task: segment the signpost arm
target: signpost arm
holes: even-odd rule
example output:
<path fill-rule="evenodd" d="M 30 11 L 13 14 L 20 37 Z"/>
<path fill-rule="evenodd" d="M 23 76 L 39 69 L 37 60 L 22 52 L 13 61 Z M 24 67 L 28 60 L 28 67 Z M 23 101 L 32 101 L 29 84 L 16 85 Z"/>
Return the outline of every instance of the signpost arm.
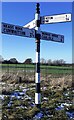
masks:
<path fill-rule="evenodd" d="M 36 28 L 35 26 L 36 34 L 35 36 L 36 40 L 36 71 L 35 78 L 36 88 L 35 99 L 35 103 L 38 108 L 42 107 L 41 106 L 41 100 L 40 87 L 40 14 L 39 3 L 37 3 L 36 8 L 35 18 L 36 22 Z"/>

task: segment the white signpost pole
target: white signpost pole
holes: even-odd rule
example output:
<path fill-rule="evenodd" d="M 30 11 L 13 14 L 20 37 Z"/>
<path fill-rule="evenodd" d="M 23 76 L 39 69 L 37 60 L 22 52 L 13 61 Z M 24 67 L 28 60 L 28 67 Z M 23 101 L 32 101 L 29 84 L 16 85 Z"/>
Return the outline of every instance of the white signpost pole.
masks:
<path fill-rule="evenodd" d="M 36 29 L 36 36 L 35 34 L 36 42 L 36 71 L 35 78 L 36 88 L 35 99 L 35 103 L 38 108 L 42 107 L 41 106 L 41 100 L 40 87 L 40 14 L 39 3 L 37 3 L 35 16 L 36 24 L 35 31 Z"/>

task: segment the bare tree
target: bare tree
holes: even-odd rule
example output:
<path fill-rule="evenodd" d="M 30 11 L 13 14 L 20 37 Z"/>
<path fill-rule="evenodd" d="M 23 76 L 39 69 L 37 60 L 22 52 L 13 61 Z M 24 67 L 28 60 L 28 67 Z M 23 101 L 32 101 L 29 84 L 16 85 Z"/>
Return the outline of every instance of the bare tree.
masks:
<path fill-rule="evenodd" d="M 47 62 L 49 65 L 52 64 L 52 60 L 50 59 L 48 59 Z"/>
<path fill-rule="evenodd" d="M 62 59 L 60 59 L 59 62 L 61 64 L 65 64 L 65 61 Z"/>
<path fill-rule="evenodd" d="M 55 65 L 60 65 L 65 64 L 65 61 L 62 59 L 58 60 L 54 60 L 53 63 Z"/>
<path fill-rule="evenodd" d="M 41 64 L 45 64 L 46 62 L 47 61 L 43 58 L 41 58 L 40 61 Z"/>
<path fill-rule="evenodd" d="M 1 64 L 4 60 L 1 54 L 0 56 L 0 62 Z"/>

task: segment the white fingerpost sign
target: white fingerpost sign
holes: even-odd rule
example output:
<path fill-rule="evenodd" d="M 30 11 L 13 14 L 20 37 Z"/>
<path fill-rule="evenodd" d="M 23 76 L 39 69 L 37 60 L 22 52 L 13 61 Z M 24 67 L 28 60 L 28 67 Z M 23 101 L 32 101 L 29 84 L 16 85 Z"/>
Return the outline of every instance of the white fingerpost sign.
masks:
<path fill-rule="evenodd" d="M 43 31 L 40 30 L 40 25 L 43 24 L 59 23 L 60 22 L 71 22 L 71 15 L 70 13 L 68 14 L 50 15 L 52 16 L 42 16 L 41 18 L 40 13 L 39 3 L 37 3 L 36 8 L 35 19 L 29 23 L 23 26 L 24 27 L 20 26 L 19 26 L 11 24 L 6 23 L 2 23 L 1 30 L 3 34 L 15 35 L 23 37 L 35 38 L 36 40 L 36 71 L 35 75 L 36 75 L 35 79 L 36 85 L 35 102 L 36 105 L 39 109 L 41 106 L 41 100 L 40 85 L 40 39 L 50 41 L 59 42 L 64 43 L 64 36 L 59 34 L 52 33 Z M 36 29 L 33 29 L 34 28 Z"/>
<path fill-rule="evenodd" d="M 34 20 L 23 26 L 23 27 L 31 29 L 36 27 L 36 25 L 35 18 Z"/>
<path fill-rule="evenodd" d="M 58 15 L 46 16 L 41 17 L 41 24 L 48 24 L 53 23 L 66 22 L 70 22 L 71 20 L 71 14 L 60 14 Z"/>

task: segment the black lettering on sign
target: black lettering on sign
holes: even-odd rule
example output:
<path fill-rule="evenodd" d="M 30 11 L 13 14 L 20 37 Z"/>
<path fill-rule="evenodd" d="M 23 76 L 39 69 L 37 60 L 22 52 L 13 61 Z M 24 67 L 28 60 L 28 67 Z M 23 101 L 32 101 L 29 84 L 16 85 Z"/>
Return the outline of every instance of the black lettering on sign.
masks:
<path fill-rule="evenodd" d="M 15 25 L 15 29 L 18 30 L 22 30 L 22 27 L 16 26 Z"/>
<path fill-rule="evenodd" d="M 58 35 L 54 34 L 51 35 L 54 37 L 58 37 Z"/>
<path fill-rule="evenodd" d="M 16 31 L 16 35 L 20 35 L 20 31 Z"/>
<path fill-rule="evenodd" d="M 11 30 L 11 33 L 14 33 L 14 30 Z"/>
<path fill-rule="evenodd" d="M 42 32 L 42 39 L 50 40 L 51 38 L 51 34 L 46 32 Z"/>
<path fill-rule="evenodd" d="M 58 37 L 55 37 L 53 36 L 52 40 L 58 41 L 59 40 Z"/>
<path fill-rule="evenodd" d="M 3 24 L 3 27 L 6 28 L 14 29 L 14 26 L 13 25 Z"/>
<path fill-rule="evenodd" d="M 14 29 L 14 26 L 12 25 L 8 25 L 7 28 Z"/>
<path fill-rule="evenodd" d="M 50 17 L 45 17 L 45 20 L 48 20 L 49 18 Z"/>
<path fill-rule="evenodd" d="M 15 30 L 11 30 L 11 32 L 12 34 L 16 34 L 16 31 Z"/>
<path fill-rule="evenodd" d="M 10 29 L 6 29 L 6 32 L 10 33 L 8 32 L 12 31 Z"/>
<path fill-rule="evenodd" d="M 53 17 L 50 17 L 50 19 L 53 19 Z"/>
<path fill-rule="evenodd" d="M 53 19 L 53 17 L 49 17 L 51 16 L 47 17 L 49 19 L 47 20 L 52 19 Z"/>
<path fill-rule="evenodd" d="M 45 35 L 50 36 L 51 34 L 50 33 L 42 32 L 42 35 Z"/>
<path fill-rule="evenodd" d="M 49 22 L 49 20 L 44 21 L 47 22 Z"/>
<path fill-rule="evenodd" d="M 47 39 L 47 36 L 43 36 L 44 39 Z"/>
<path fill-rule="evenodd" d="M 25 35 L 25 32 L 22 32 L 22 35 Z"/>
<path fill-rule="evenodd" d="M 7 28 L 7 25 L 5 24 L 3 24 L 3 27 Z"/>
<path fill-rule="evenodd" d="M 45 32 L 42 32 L 42 36 L 44 33 Z"/>
<path fill-rule="evenodd" d="M 48 19 L 47 16 L 46 19 Z"/>
<path fill-rule="evenodd" d="M 31 30 L 30 35 L 30 37 L 34 37 L 34 32 L 35 31 Z"/>

